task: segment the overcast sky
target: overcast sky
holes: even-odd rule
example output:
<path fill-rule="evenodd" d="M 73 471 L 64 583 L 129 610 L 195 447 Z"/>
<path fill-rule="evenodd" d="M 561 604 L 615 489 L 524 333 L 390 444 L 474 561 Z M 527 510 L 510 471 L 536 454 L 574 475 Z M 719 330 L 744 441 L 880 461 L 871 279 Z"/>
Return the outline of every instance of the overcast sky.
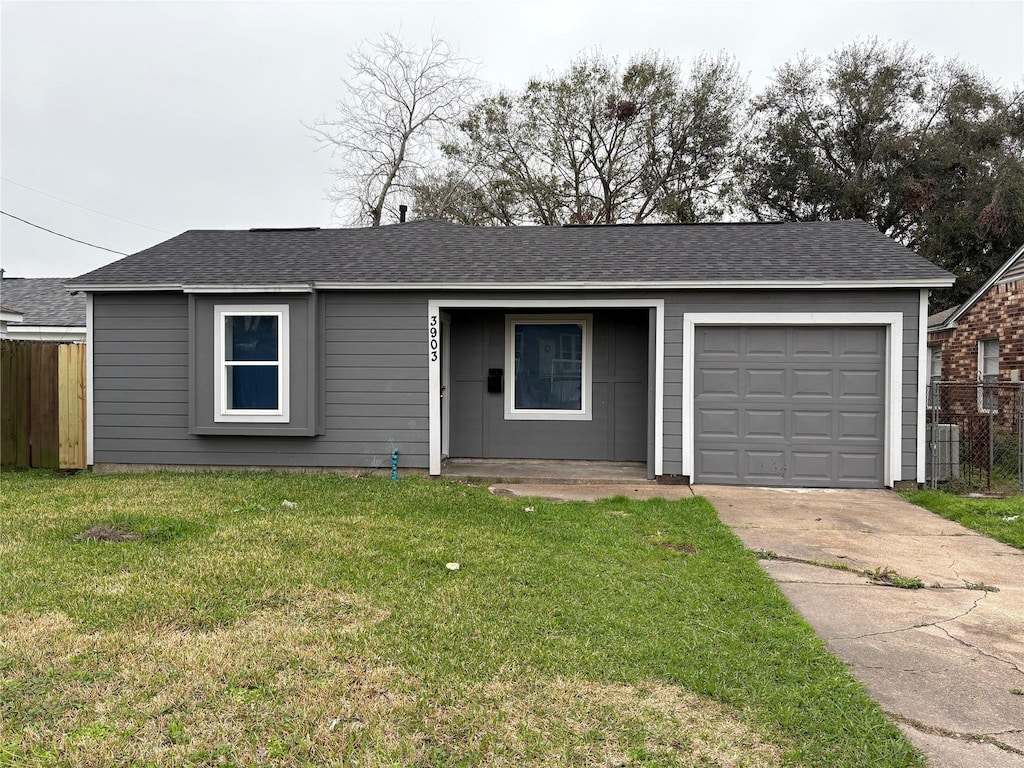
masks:
<path fill-rule="evenodd" d="M 482 78 L 494 86 L 519 87 L 531 75 L 562 69 L 581 51 L 597 48 L 621 58 L 652 48 L 685 61 L 704 51 L 733 53 L 755 90 L 766 83 L 775 68 L 804 50 L 822 57 L 846 42 L 870 36 L 908 42 L 919 51 L 967 61 L 1004 86 L 1020 83 L 1024 72 L 1024 0 L 956 2 L 647 2 L 640 0 L 565 2 L 364 2 L 302 3 L 119 2 L 97 3 L 5 2 L 0 3 L 0 169 L 0 209 L 46 228 L 118 251 L 133 253 L 187 229 L 334 225 L 325 192 L 330 183 L 331 156 L 319 151 L 301 124 L 331 111 L 347 74 L 345 55 L 362 41 L 390 30 L 421 46 L 434 30 L 467 57 L 480 61 Z M 0 262 L 10 276 L 75 276 L 120 258 L 1 217 Z"/>

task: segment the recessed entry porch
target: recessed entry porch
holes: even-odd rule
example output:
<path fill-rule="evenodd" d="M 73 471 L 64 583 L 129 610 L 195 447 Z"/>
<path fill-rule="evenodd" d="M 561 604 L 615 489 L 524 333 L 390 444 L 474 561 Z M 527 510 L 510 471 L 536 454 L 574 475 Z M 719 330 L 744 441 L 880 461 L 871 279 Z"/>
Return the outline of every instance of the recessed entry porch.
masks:
<path fill-rule="evenodd" d="M 623 478 L 627 482 L 662 474 L 662 398 L 664 327 L 663 302 L 655 299 L 458 299 L 430 301 L 430 475 L 567 478 L 579 472 L 582 480 Z"/>

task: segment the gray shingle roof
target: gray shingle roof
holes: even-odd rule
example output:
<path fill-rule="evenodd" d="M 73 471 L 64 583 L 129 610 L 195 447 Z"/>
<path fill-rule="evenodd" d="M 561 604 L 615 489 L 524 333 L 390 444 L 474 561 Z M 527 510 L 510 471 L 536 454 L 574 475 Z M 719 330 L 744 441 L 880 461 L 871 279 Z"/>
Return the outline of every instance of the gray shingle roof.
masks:
<path fill-rule="evenodd" d="M 877 282 L 924 281 L 950 285 L 953 277 L 862 221 L 755 224 L 652 225 L 480 228 L 429 220 L 377 228 L 243 231 L 190 231 L 68 282 L 72 285 L 259 285 L 328 282 L 350 284 L 499 285 L 513 283 L 663 283 L 667 281 Z"/>
<path fill-rule="evenodd" d="M 957 305 L 928 316 L 927 322 L 929 331 L 930 330 L 941 325 L 955 312 L 960 309 L 960 305 Z"/>
<path fill-rule="evenodd" d="M 86 327 L 86 298 L 84 294 L 71 295 L 64 287 L 68 278 L 12 278 L 4 277 L 0 283 L 0 298 L 6 306 L 13 307 L 25 317 L 22 322 L 13 325 L 37 326 Z"/>

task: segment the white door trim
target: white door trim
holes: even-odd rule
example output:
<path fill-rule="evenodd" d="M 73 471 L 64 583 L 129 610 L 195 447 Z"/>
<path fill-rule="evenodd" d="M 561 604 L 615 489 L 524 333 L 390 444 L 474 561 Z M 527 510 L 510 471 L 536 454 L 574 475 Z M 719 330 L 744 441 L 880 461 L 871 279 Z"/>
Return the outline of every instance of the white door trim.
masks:
<path fill-rule="evenodd" d="M 664 298 L 623 298 L 615 299 L 594 297 L 581 299 L 526 299 L 504 298 L 497 299 L 435 298 L 428 299 L 427 331 L 429 422 L 428 438 L 429 446 L 429 473 L 433 476 L 440 476 L 442 459 L 440 390 L 441 382 L 440 354 L 435 355 L 436 348 L 432 346 L 434 339 L 440 344 L 440 315 L 442 308 L 507 308 L 511 309 L 654 308 L 656 312 L 655 345 L 655 396 L 654 437 L 655 444 L 654 473 L 657 477 L 663 474 L 664 458 L 664 431 L 665 309 Z M 439 330 L 432 337 L 431 330 L 436 326 Z"/>
<path fill-rule="evenodd" d="M 93 292 L 86 292 L 86 437 L 86 465 L 90 467 L 94 466 L 95 426 L 94 352 L 95 346 L 94 297 Z"/>
<path fill-rule="evenodd" d="M 890 487 L 902 478 L 902 465 L 901 460 L 903 315 L 898 312 L 861 312 L 839 313 L 817 312 L 743 313 L 702 313 L 683 313 L 683 374 L 682 473 L 693 480 L 695 460 L 694 411 L 694 386 L 695 364 L 694 333 L 696 325 L 741 326 L 787 325 L 851 325 L 882 326 L 886 327 L 886 414 L 884 443 L 885 453 L 883 483 Z"/>
<path fill-rule="evenodd" d="M 920 303 L 918 323 L 918 355 L 917 420 L 916 450 L 917 454 L 916 469 L 916 483 L 924 483 L 926 472 L 926 411 L 927 389 L 930 373 L 930 358 L 927 341 L 928 311 L 928 303 L 929 289 L 920 289 Z"/>
<path fill-rule="evenodd" d="M 441 416 L 442 432 L 441 449 L 442 457 L 445 458 L 449 455 L 451 391 L 450 378 L 450 316 L 445 312 L 441 312 L 441 359 L 442 365 L 440 373 L 441 379 L 439 391 L 441 402 Z"/>

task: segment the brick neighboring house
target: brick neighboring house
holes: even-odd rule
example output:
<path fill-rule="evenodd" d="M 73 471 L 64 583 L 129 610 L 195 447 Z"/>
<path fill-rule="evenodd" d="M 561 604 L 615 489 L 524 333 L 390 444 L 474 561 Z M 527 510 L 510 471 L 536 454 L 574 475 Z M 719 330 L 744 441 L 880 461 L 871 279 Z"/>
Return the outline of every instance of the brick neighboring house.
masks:
<path fill-rule="evenodd" d="M 1024 365 L 1024 246 L 1022 246 L 963 304 L 928 317 L 929 381 L 975 382 L 980 381 L 1020 382 Z M 983 395 L 978 394 L 976 410 L 987 411 Z"/>

